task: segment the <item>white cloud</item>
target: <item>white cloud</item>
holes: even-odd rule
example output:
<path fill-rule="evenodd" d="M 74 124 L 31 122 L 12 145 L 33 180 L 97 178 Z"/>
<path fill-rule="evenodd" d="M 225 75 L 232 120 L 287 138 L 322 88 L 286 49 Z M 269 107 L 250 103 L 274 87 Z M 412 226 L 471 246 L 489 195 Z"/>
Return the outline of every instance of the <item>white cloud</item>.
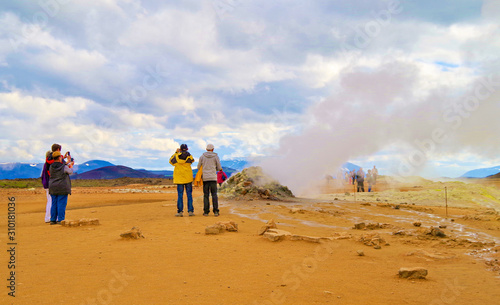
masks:
<path fill-rule="evenodd" d="M 402 3 L 403 12 L 394 15 L 368 43 L 351 54 L 342 53 L 343 41 L 352 42 L 357 32 L 374 19 L 373 14 L 387 8 L 387 1 L 333 1 L 329 2 L 267 1 L 241 2 L 222 14 L 213 9 L 213 1 L 185 1 L 93 0 L 61 5 L 60 11 L 45 24 L 34 24 L 32 16 L 40 7 L 17 3 L 18 9 L 0 14 L 0 130 L 5 136 L 6 146 L 23 152 L 24 161 L 35 160 L 53 142 L 64 142 L 67 147 L 75 148 L 82 158 L 112 158 L 117 161 L 130 160 L 141 155 L 147 163 L 153 151 L 162 157 L 161 148 L 172 149 L 183 141 L 189 142 L 193 149 L 203 151 L 207 142 L 212 142 L 227 156 L 266 155 L 288 135 L 311 129 L 328 137 L 329 133 L 354 135 L 361 142 L 389 138 L 393 139 L 376 147 L 356 146 L 360 158 L 366 154 L 369 162 L 382 162 L 407 150 L 403 138 L 404 130 L 413 139 L 428 137 L 433 128 L 443 124 L 443 111 L 470 91 L 471 83 L 489 67 L 493 71 L 497 70 L 500 45 L 498 21 L 495 14 L 499 7 L 497 1 L 484 1 L 482 12 L 469 1 L 458 2 L 454 11 L 445 10 L 447 3 L 436 2 L 429 6 L 429 2 Z M 488 142 L 500 134 L 496 126 L 489 126 L 490 135 L 481 135 L 482 122 L 491 122 L 499 106 L 485 103 L 455 130 L 449 130 L 450 144 L 461 163 L 466 161 L 457 155 L 464 149 L 493 159 L 494 151 Z M 380 132 L 376 120 L 388 119 L 401 127 Z M 312 136 L 303 142 L 316 148 L 323 140 Z M 412 129 L 408 122 L 421 124 L 421 129 Z M 54 124 L 65 132 L 52 132 Z M 370 156 L 389 147 L 389 152 Z M 16 142 L 24 137 L 31 144 Z M 333 99 L 337 101 L 330 103 L 317 102 Z M 369 78 L 378 71 L 379 78 Z"/>

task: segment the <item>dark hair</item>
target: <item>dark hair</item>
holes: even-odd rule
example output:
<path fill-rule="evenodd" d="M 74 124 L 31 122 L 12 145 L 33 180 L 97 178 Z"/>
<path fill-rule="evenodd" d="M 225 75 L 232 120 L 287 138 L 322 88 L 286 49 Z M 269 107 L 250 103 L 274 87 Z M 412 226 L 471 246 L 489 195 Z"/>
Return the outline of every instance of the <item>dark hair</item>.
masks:
<path fill-rule="evenodd" d="M 188 149 L 188 148 L 187 144 L 181 144 L 180 149 L 183 151 L 187 151 Z"/>
<path fill-rule="evenodd" d="M 61 145 L 57 144 L 53 144 L 51 149 L 52 151 L 53 152 L 54 152 L 61 149 L 62 148 Z"/>

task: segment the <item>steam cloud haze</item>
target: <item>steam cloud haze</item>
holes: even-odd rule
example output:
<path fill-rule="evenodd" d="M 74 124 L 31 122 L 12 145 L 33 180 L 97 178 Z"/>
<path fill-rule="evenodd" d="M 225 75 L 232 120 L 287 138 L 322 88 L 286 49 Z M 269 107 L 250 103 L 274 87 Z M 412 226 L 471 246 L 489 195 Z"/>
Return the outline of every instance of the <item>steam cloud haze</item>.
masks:
<path fill-rule="evenodd" d="M 268 172 L 295 191 L 304 191 L 308 186 L 305 182 L 312 179 L 320 180 L 326 175 L 335 174 L 344 162 L 360 157 L 368 157 L 381 151 L 390 149 L 397 152 L 389 162 L 391 167 L 385 168 L 385 174 L 401 177 L 418 174 L 429 159 L 459 151 L 465 151 L 492 159 L 498 152 L 498 137 L 500 133 L 499 113 L 500 87 L 500 76 L 492 72 L 478 77 L 457 97 L 456 89 L 445 86 L 422 92 L 420 84 L 425 80 L 415 64 L 393 61 L 368 72 L 356 66 L 342 73 L 338 93 L 320 102 L 311 109 L 306 117 L 310 124 L 299 134 L 284 136 L 274 154 L 281 157 L 263 161 L 262 166 Z M 492 71 L 492 64 L 485 72 Z"/>

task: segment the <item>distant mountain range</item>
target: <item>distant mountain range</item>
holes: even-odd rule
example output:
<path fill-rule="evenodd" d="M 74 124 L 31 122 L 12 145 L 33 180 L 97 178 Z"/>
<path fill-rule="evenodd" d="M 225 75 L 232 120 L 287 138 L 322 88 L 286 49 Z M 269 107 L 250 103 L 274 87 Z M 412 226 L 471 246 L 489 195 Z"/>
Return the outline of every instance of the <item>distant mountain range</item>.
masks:
<path fill-rule="evenodd" d="M 74 179 L 112 179 L 124 177 L 139 178 L 173 178 L 173 170 L 157 170 L 135 169 L 120 165 L 116 165 L 106 161 L 100 160 L 91 160 L 86 162 L 75 165 L 74 169 L 75 173 L 72 177 Z M 0 179 L 14 179 L 39 178 L 43 167 L 43 163 L 2 163 L 0 166 Z M 247 167 L 252 165 L 247 159 L 239 158 L 240 159 L 222 160 L 221 164 L 225 173 L 229 176 Z M 496 176 L 500 173 L 500 165 L 495 167 L 476 169 L 467 172 L 460 177 L 464 178 L 482 178 Z M 342 166 L 343 169 L 352 170 L 358 170 L 360 166 L 346 161 Z M 193 170 L 194 176 L 197 171 Z"/>
<path fill-rule="evenodd" d="M 135 169 L 120 165 L 115 165 L 109 162 L 101 160 L 91 160 L 80 164 L 75 164 L 74 169 L 75 174 L 72 175 L 72 179 L 113 179 L 125 177 L 136 178 L 173 178 L 173 170 L 157 170 Z M 0 165 L 0 179 L 13 179 L 40 178 L 44 163 L 29 164 L 27 163 L 5 163 Z M 243 159 L 236 159 L 234 160 L 225 160 L 220 162 L 225 173 L 230 176 L 236 172 L 240 171 L 250 163 Z M 195 168 L 192 173 L 196 175 L 197 171 Z"/>
<path fill-rule="evenodd" d="M 27 178 L 36 178 L 41 176 L 41 172 L 43 168 L 44 163 L 31 164 L 25 163 L 2 163 L 0 166 L 0 179 L 4 179 Z"/>
<path fill-rule="evenodd" d="M 79 164 L 75 164 L 74 168 L 74 172 L 80 174 L 97 169 L 110 166 L 114 166 L 115 165 L 111 163 L 106 161 L 98 160 L 92 160 Z"/>
<path fill-rule="evenodd" d="M 500 173 L 500 165 L 494 167 L 477 169 L 473 170 L 467 172 L 460 177 L 464 178 L 483 178 L 491 176 Z"/>

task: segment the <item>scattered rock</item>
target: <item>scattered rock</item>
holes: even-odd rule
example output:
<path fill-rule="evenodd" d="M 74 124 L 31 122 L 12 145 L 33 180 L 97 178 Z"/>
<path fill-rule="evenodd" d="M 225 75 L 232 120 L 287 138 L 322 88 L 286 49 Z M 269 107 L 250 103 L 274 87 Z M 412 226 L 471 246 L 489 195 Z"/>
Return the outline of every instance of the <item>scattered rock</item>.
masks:
<path fill-rule="evenodd" d="M 262 235 L 265 237 L 274 242 L 284 240 L 287 236 L 291 236 L 292 235 L 290 232 L 282 230 L 274 229 L 269 229 Z"/>
<path fill-rule="evenodd" d="M 358 257 L 359 256 L 365 256 L 364 251 L 362 250 L 357 250 Z"/>
<path fill-rule="evenodd" d="M 88 218 L 83 218 L 79 220 L 65 220 L 61 221 L 61 225 L 67 227 L 75 227 L 82 226 L 95 225 L 99 225 L 99 219 L 95 218 L 90 219 Z"/>
<path fill-rule="evenodd" d="M 355 224 L 353 228 L 354 229 L 358 230 L 362 230 L 366 228 L 366 226 L 364 222 L 356 224 Z"/>
<path fill-rule="evenodd" d="M 348 239 L 352 238 L 352 236 L 346 232 L 342 232 L 342 233 L 335 232 L 334 234 L 333 232 L 333 237 L 331 238 L 335 240 L 342 239 Z"/>
<path fill-rule="evenodd" d="M 354 225 L 353 229 L 362 230 L 367 230 L 386 229 L 393 228 L 394 226 L 390 224 L 386 223 L 381 224 L 377 223 L 370 223 L 366 224 L 362 222 Z"/>
<path fill-rule="evenodd" d="M 380 245 L 376 245 L 375 244 L 374 249 L 381 249 L 381 246 Z"/>
<path fill-rule="evenodd" d="M 305 210 L 304 209 L 296 208 L 291 208 L 289 212 L 293 214 L 297 213 L 304 214 L 305 212 Z"/>
<path fill-rule="evenodd" d="M 130 239 L 134 239 L 145 238 L 142 233 L 140 229 L 138 227 L 134 227 L 129 231 L 125 232 L 119 235 L 123 238 Z"/>
<path fill-rule="evenodd" d="M 403 230 L 399 230 L 391 233 L 393 234 L 391 235 L 407 236 L 411 236 L 415 235 L 411 232 Z"/>
<path fill-rule="evenodd" d="M 291 235 L 290 238 L 290 240 L 294 241 L 301 240 L 309 242 L 318 243 L 322 242 L 323 241 L 329 241 L 333 239 L 334 238 L 322 237 L 317 237 L 298 235 Z"/>
<path fill-rule="evenodd" d="M 400 278 L 413 279 L 425 279 L 428 273 L 427 269 L 420 267 L 415 267 L 413 268 L 401 268 L 398 273 Z"/>
<path fill-rule="evenodd" d="M 205 234 L 210 235 L 214 235 L 222 233 L 225 229 L 222 225 L 217 224 L 213 224 L 215 225 L 207 226 L 205 229 Z"/>
<path fill-rule="evenodd" d="M 218 222 L 215 224 L 222 226 L 226 231 L 233 232 L 237 232 L 238 230 L 238 224 L 236 222 L 232 221 L 227 221 L 229 222 Z"/>
<path fill-rule="evenodd" d="M 205 234 L 210 235 L 214 235 L 219 234 L 225 231 L 233 232 L 237 232 L 238 230 L 238 224 L 233 221 L 228 221 L 230 222 L 218 222 L 214 225 L 208 226 L 205 229 Z"/>
<path fill-rule="evenodd" d="M 381 244 L 385 244 L 385 240 L 381 238 L 379 234 L 363 234 L 358 241 L 368 246 L 380 246 Z"/>
<path fill-rule="evenodd" d="M 413 225 L 417 227 L 420 227 L 421 226 L 421 222 L 414 222 Z"/>
<path fill-rule="evenodd" d="M 276 224 L 273 218 L 266 223 L 266 225 L 262 226 L 259 230 L 258 235 L 263 235 L 268 229 L 277 228 Z"/>
<path fill-rule="evenodd" d="M 444 229 L 448 227 L 445 225 L 439 225 L 439 228 L 443 228 Z"/>
<path fill-rule="evenodd" d="M 446 237 L 446 235 L 441 229 L 437 228 L 431 227 L 429 231 L 425 234 L 439 237 Z"/>

